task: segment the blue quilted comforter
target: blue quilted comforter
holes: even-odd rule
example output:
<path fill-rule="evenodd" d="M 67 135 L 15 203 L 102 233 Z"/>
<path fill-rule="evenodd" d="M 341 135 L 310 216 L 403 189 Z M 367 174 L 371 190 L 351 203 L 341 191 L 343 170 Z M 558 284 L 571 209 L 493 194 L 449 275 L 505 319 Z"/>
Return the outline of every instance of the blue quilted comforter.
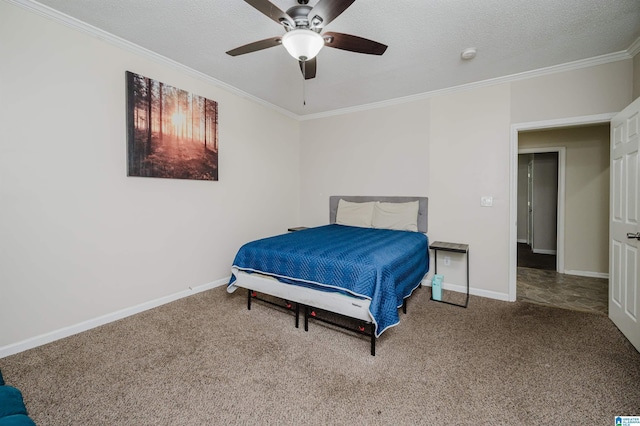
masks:
<path fill-rule="evenodd" d="M 386 329 L 399 323 L 398 308 L 420 283 L 428 271 L 429 265 L 428 239 L 426 235 L 415 232 L 353 227 L 340 225 L 327 225 L 250 242 L 241 247 L 232 265 L 240 270 L 270 275 L 288 283 L 308 286 L 329 291 L 340 291 L 370 300 L 370 313 L 375 324 L 375 335 L 379 336 Z M 233 285 L 236 277 L 232 277 L 229 286 Z"/>

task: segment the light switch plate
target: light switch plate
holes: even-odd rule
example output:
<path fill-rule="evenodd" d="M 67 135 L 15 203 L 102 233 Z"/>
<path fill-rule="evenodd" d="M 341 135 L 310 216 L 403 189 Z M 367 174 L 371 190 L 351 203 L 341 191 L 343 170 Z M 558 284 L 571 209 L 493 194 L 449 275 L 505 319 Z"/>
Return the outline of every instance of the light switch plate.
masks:
<path fill-rule="evenodd" d="M 492 207 L 493 203 L 493 197 L 491 196 L 482 196 L 481 199 L 481 206 L 484 207 Z"/>

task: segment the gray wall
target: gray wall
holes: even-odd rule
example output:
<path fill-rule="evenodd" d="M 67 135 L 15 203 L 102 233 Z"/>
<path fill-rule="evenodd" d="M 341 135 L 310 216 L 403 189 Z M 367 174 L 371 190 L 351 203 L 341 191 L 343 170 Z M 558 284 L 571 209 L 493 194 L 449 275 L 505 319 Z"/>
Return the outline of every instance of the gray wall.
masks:
<path fill-rule="evenodd" d="M 535 253 L 555 254 L 557 243 L 557 208 L 558 186 L 558 153 L 535 153 L 533 156 L 533 201 L 532 205 L 533 213 L 533 243 L 532 248 Z"/>
<path fill-rule="evenodd" d="M 528 206 L 527 200 L 528 198 L 528 163 L 533 158 L 531 154 L 520 154 L 518 157 L 518 187 L 517 216 L 517 236 L 518 242 L 527 242 Z"/>

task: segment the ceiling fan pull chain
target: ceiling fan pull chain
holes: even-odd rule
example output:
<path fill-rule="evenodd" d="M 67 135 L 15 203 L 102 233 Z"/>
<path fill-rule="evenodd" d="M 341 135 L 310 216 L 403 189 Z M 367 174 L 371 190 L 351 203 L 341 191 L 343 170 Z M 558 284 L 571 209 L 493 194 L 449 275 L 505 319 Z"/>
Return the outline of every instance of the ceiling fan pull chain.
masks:
<path fill-rule="evenodd" d="M 303 83 L 302 93 L 303 95 L 303 106 L 306 106 L 306 95 L 305 91 L 306 81 L 306 61 L 302 61 L 302 65 Z"/>

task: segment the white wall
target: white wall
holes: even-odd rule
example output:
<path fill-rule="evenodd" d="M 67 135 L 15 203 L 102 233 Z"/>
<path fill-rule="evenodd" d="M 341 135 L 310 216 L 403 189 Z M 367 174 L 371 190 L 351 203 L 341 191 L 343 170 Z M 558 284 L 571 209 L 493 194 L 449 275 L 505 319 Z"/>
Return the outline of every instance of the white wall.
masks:
<path fill-rule="evenodd" d="M 510 212 L 510 124 L 618 112 L 630 103 L 633 89 L 633 68 L 632 59 L 602 65 L 445 94 L 406 104 L 301 122 L 301 217 L 300 224 L 315 225 L 328 222 L 325 212 L 329 195 L 348 194 L 387 195 L 425 195 L 429 197 L 429 235 L 431 239 L 470 243 L 472 293 L 505 300 L 509 298 Z M 464 285 L 463 259 L 453 259 L 453 268 L 443 271 L 446 282 L 456 285 Z M 480 196 L 493 196 L 493 207 L 480 207 Z"/>
<path fill-rule="evenodd" d="M 296 223 L 299 215 L 299 122 L 220 88 L 182 69 L 107 43 L 0 0 L 0 301 L 0 348 L 60 330 L 110 313 L 199 286 L 217 284 L 230 275 L 230 266 L 237 248 L 250 239 L 280 233 Z M 126 177 L 125 73 L 132 71 L 219 102 L 220 173 L 219 182 Z"/>
<path fill-rule="evenodd" d="M 0 1 L 0 300 L 0 348 L 194 287 L 216 283 L 228 276 L 231 260 L 240 243 L 259 237 L 274 234 L 294 225 L 319 225 L 327 222 L 329 194 L 420 195 L 430 196 L 430 238 L 470 243 L 472 292 L 502 299 L 508 296 L 510 124 L 614 112 L 630 103 L 633 90 L 633 60 L 629 60 L 510 83 L 497 84 L 376 109 L 299 122 L 225 90 L 186 71 L 115 46 Z M 126 69 L 220 102 L 220 182 L 126 178 L 125 79 Z M 461 259 L 453 258 L 453 268 L 444 272 L 449 282 L 462 285 Z M 480 207 L 480 196 L 493 196 L 494 207 Z"/>
<path fill-rule="evenodd" d="M 503 284 L 508 280 L 508 240 L 503 232 L 504 224 L 508 223 L 509 203 L 508 181 L 509 165 L 508 149 L 509 141 L 509 104 L 510 88 L 508 84 L 502 84 L 432 98 L 430 177 L 430 238 L 434 240 L 468 243 L 470 252 L 470 284 L 477 294 L 500 298 L 503 291 Z M 452 262 L 452 269 L 439 265 L 438 272 L 445 274 L 445 282 L 462 285 L 465 281 L 461 258 L 458 263 Z M 481 196 L 493 196 L 493 207 L 480 207 Z"/>
<path fill-rule="evenodd" d="M 429 102 L 425 101 L 307 121 L 301 123 L 300 151 L 301 225 L 312 226 L 327 224 L 329 220 L 329 195 L 393 195 L 424 196 L 428 194 L 429 180 L 429 133 L 430 111 Z"/>
<path fill-rule="evenodd" d="M 633 89 L 633 66 L 632 59 L 616 62 L 516 81 L 511 84 L 512 91 L 511 102 L 511 123 L 535 122 L 539 121 L 580 116 L 587 116 L 620 111 L 632 101 L 631 97 Z"/>

